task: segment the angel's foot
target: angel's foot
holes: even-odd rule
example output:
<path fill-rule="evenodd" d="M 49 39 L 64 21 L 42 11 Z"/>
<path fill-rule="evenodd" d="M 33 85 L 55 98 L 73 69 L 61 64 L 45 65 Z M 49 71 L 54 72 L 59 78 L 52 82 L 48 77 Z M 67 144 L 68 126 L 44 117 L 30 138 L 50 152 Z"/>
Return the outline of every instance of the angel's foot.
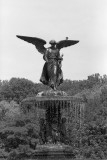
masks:
<path fill-rule="evenodd" d="M 54 84 L 51 84 L 50 88 L 51 87 L 54 91 Z"/>
<path fill-rule="evenodd" d="M 57 90 L 55 86 L 53 90 L 56 91 Z"/>
<path fill-rule="evenodd" d="M 50 86 L 55 92 L 57 90 L 54 84 L 50 84 L 52 85 Z"/>

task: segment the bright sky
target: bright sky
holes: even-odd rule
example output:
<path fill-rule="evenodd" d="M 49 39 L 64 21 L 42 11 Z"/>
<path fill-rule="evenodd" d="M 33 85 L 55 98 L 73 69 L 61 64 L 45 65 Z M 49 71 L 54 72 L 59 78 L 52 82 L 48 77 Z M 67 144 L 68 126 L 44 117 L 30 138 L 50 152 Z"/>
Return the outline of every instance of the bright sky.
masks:
<path fill-rule="evenodd" d="M 35 82 L 39 82 L 44 62 L 42 56 L 36 49 L 32 44 L 26 42 L 16 38 L 16 35 L 30 36 L 42 38 L 48 42 L 52 39 L 54 39 L 57 41 L 64 39 L 68 36 L 71 40 L 79 40 L 80 42 L 76 45 L 60 50 L 64 55 L 64 59 L 62 63 L 63 67 L 62 66 L 64 77 L 64 79 L 78 80 L 87 78 L 87 76 L 96 73 L 100 73 L 100 75 L 107 74 L 107 0 L 0 0 L 0 80 L 8 80 L 13 77 L 26 78 Z"/>

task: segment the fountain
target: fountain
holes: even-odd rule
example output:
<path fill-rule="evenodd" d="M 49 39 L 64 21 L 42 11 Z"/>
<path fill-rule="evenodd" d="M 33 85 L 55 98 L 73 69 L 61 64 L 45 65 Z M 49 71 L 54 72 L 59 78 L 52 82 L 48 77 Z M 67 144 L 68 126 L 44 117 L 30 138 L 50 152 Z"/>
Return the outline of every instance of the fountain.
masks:
<path fill-rule="evenodd" d="M 58 90 L 57 88 L 63 81 L 63 76 L 61 68 L 61 61 L 63 60 L 63 56 L 62 55 L 61 57 L 59 52 L 61 48 L 73 45 L 79 42 L 79 41 L 68 40 L 68 39 L 57 42 L 57 44 L 55 40 L 50 40 L 51 47 L 47 48 L 43 47 L 46 43 L 45 41 L 39 38 L 33 37 L 17 36 L 17 37 L 35 45 L 38 51 L 43 54 L 43 57 L 46 62 L 45 62 L 40 80 L 43 84 L 50 86 L 51 90 L 43 91 L 37 94 L 36 96 L 27 98 L 22 101 L 21 106 L 23 108 L 23 112 L 26 113 L 32 112 L 36 114 L 37 114 L 36 110 L 40 110 L 44 113 L 44 117 L 40 117 L 39 113 L 37 116 L 39 120 L 40 126 L 40 133 L 39 144 L 37 144 L 36 149 L 33 155 L 33 158 L 41 158 L 46 159 L 51 158 L 55 159 L 59 158 L 62 159 L 66 158 L 70 158 L 74 156 L 73 149 L 76 145 L 80 145 L 81 134 L 80 133 L 81 128 L 84 118 L 84 103 L 82 99 L 69 96 L 68 94 L 63 91 Z M 70 132 L 68 131 L 70 130 L 72 135 L 66 135 Z"/>
<path fill-rule="evenodd" d="M 38 114 L 38 118 L 40 122 L 40 142 L 37 146 L 35 152 L 34 157 L 44 158 L 45 157 L 49 158 L 50 157 L 54 157 L 55 159 L 60 157 L 65 158 L 63 157 L 69 158 L 70 156 L 70 158 L 74 156 L 73 149 L 76 145 L 81 145 L 80 144 L 81 136 L 80 137 L 80 132 L 84 119 L 84 102 L 82 99 L 69 96 L 64 92 L 58 91 L 45 91 L 47 92 L 42 92 L 37 95 L 37 96 L 24 99 L 21 104 L 23 109 L 24 113 L 27 113 L 32 112 L 36 114 L 37 109 L 42 111 L 43 113 L 44 111 L 44 117 L 41 118 Z M 72 132 L 73 136 L 71 142 L 70 141 L 66 134 L 67 134 L 67 129 L 69 129 L 69 127 L 71 127 Z M 70 119 L 71 126 L 70 126 L 69 125 L 69 121 Z M 44 123 L 45 125 L 45 130 L 44 129 Z M 44 132 L 45 132 L 45 136 L 44 137 Z M 70 118 L 69 116 L 70 113 Z M 78 144 L 77 143 L 78 140 Z"/>

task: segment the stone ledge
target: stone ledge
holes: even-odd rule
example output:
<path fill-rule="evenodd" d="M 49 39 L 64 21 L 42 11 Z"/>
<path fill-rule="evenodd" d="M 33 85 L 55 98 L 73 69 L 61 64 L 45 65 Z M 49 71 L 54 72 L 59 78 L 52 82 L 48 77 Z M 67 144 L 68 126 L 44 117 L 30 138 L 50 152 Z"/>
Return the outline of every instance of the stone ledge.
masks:
<path fill-rule="evenodd" d="M 63 144 L 45 144 L 43 145 L 38 145 L 37 147 L 37 151 L 36 149 L 34 155 L 33 153 L 34 156 L 40 158 L 38 157 L 51 158 L 57 159 L 55 158 L 60 158 L 71 157 L 69 158 L 74 157 L 73 148 L 71 146 Z"/>
<path fill-rule="evenodd" d="M 56 91 L 52 90 L 46 90 L 48 91 L 43 91 L 38 93 L 37 96 L 38 97 L 44 97 L 44 96 L 48 97 L 52 97 L 55 96 L 53 97 L 60 96 L 68 96 L 66 92 L 57 90 Z"/>

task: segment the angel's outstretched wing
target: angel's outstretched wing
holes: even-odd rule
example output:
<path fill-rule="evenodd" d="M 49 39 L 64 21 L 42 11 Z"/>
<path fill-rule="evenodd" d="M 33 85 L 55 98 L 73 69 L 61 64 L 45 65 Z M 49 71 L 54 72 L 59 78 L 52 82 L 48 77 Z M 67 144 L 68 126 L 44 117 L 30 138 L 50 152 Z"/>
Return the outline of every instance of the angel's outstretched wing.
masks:
<path fill-rule="evenodd" d="M 46 41 L 42 39 L 36 37 L 32 37 L 22 36 L 17 35 L 17 37 L 29 43 L 31 43 L 36 46 L 37 49 L 40 53 L 44 54 L 46 50 L 47 49 L 43 46 L 46 44 Z"/>
<path fill-rule="evenodd" d="M 57 45 L 58 50 L 59 49 L 73 45 L 74 45 L 80 41 L 70 40 L 62 40 L 58 42 Z"/>

